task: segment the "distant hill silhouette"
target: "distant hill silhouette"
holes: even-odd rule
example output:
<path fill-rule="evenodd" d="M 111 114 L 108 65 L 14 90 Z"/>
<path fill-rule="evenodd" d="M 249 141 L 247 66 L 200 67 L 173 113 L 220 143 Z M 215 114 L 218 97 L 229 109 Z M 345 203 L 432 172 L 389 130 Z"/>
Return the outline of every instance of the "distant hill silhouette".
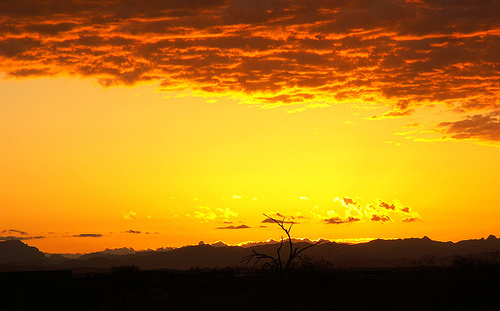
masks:
<path fill-rule="evenodd" d="M 0 243 L 0 263 L 4 264 L 29 265 L 31 271 L 35 265 L 43 269 L 70 269 L 74 271 L 88 271 L 92 269 L 108 269 L 114 266 L 135 265 L 146 270 L 162 269 L 187 270 L 191 268 L 217 268 L 238 266 L 244 257 L 250 254 L 254 248 L 259 253 L 275 254 L 278 243 L 253 243 L 251 247 L 237 246 L 224 246 L 219 243 L 215 246 L 204 244 L 193 246 L 187 246 L 171 250 L 130 252 L 120 255 L 115 252 L 105 251 L 83 255 L 76 259 L 70 259 L 54 254 L 48 258 L 36 248 L 27 245 L 20 241 L 6 241 Z M 360 244 L 326 243 L 309 249 L 305 252 L 305 256 L 313 260 L 321 259 L 332 263 L 333 267 L 342 267 L 346 268 L 355 267 L 365 268 L 384 267 L 403 267 L 419 265 L 451 265 L 456 256 L 479 259 L 483 261 L 494 262 L 500 262 L 500 239 L 490 235 L 487 239 L 467 240 L 455 243 L 434 241 L 427 237 L 390 240 L 383 240 L 379 239 Z M 303 241 L 296 241 L 295 245 L 303 247 L 311 244 Z M 287 251 L 285 242 L 283 251 Z"/>
<path fill-rule="evenodd" d="M 17 240 L 7 240 L 9 241 L 0 242 L 0 264 L 11 263 L 18 263 L 34 261 L 41 260 L 45 260 L 45 255 L 38 248 L 29 246 L 21 241 Z"/>

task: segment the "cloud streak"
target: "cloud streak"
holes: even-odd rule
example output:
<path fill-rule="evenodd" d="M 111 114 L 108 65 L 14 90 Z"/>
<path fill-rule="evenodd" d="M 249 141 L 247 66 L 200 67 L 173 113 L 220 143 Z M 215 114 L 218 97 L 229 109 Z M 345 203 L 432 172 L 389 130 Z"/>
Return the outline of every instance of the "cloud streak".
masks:
<path fill-rule="evenodd" d="M 136 234 L 140 234 L 143 232 L 140 231 L 132 230 L 128 230 L 124 232 L 127 233 Z"/>
<path fill-rule="evenodd" d="M 28 237 L 10 236 L 0 236 L 0 241 L 17 240 L 30 240 L 43 239 L 46 237 L 44 236 L 32 236 Z"/>
<path fill-rule="evenodd" d="M 17 240 L 30 240 L 43 239 L 46 237 L 44 236 L 30 236 L 27 232 L 15 229 L 6 229 L 1 231 L 0 230 L 0 234 L 9 234 L 6 236 L 0 236 L 0 241 Z"/>
<path fill-rule="evenodd" d="M 88 237 L 95 238 L 99 238 L 104 236 L 101 234 L 93 234 L 85 233 L 83 234 L 76 234 L 71 236 L 73 237 L 84 238 Z"/>
<path fill-rule="evenodd" d="M 351 216 L 344 219 L 340 218 L 341 217 L 336 217 L 325 219 L 323 221 L 324 223 L 329 224 L 341 224 L 352 223 L 361 221 L 361 219 L 353 217 L 352 218 Z"/>
<path fill-rule="evenodd" d="M 233 225 L 222 227 L 218 227 L 215 229 L 247 229 L 252 228 L 246 225 L 242 224 L 242 225 L 235 226 Z"/>
<path fill-rule="evenodd" d="M 20 230 L 12 229 L 8 229 L 10 230 L 4 230 L 0 231 L 0 234 L 4 234 L 6 233 L 11 234 L 28 235 L 28 233 Z"/>
<path fill-rule="evenodd" d="M 499 79 L 500 21 L 496 13 L 500 11 L 500 1 L 444 1 L 363 0 L 347 1 L 302 1 L 296 0 L 248 1 L 240 0 L 152 1 L 128 0 L 77 1 L 68 2 L 61 0 L 35 1 L 20 0 L 0 2 L 0 70 L 12 77 L 48 76 L 62 74 L 95 78 L 104 86 L 133 84 L 144 81 L 157 81 L 163 91 L 191 90 L 220 94 L 236 95 L 264 105 L 304 104 L 320 100 L 332 101 L 355 100 L 390 105 L 395 110 L 377 118 L 403 117 L 411 113 L 416 106 L 437 102 L 465 111 L 498 109 Z"/>

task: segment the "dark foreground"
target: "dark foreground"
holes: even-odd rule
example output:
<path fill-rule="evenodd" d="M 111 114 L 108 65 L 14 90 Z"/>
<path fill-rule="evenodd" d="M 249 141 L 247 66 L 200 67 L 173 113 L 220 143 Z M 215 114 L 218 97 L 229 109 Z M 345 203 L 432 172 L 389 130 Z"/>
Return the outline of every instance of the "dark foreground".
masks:
<path fill-rule="evenodd" d="M 119 267 L 108 273 L 74 274 L 70 271 L 9 272 L 0 273 L 0 298 L 2 310 L 228 310 L 372 310 L 376 309 L 395 310 L 500 310 L 500 265 L 486 265 L 442 268 L 444 267 L 417 267 L 409 269 L 385 269 L 343 270 L 312 267 L 295 270 L 285 278 L 278 278 L 274 276 L 250 274 L 246 271 L 232 269 L 179 271 L 141 271 L 134 267 Z"/>

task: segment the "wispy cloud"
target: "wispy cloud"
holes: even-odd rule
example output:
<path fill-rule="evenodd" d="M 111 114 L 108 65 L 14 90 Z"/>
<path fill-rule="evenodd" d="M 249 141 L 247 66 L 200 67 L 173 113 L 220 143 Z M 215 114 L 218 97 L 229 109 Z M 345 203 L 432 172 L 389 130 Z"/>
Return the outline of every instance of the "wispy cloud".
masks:
<path fill-rule="evenodd" d="M 381 115 L 376 115 L 371 117 L 371 119 L 379 119 L 396 118 L 408 116 L 415 112 L 415 110 L 413 109 L 409 109 L 407 110 L 398 110 L 390 111 Z"/>
<path fill-rule="evenodd" d="M 283 223 L 287 224 L 296 223 L 292 220 L 285 220 L 287 219 L 283 220 L 282 218 L 277 218 L 279 219 L 275 219 L 281 222 L 282 220 L 283 222 Z M 270 223 L 275 224 L 276 222 L 271 219 L 267 218 L 263 220 L 262 219 L 261 223 Z"/>
<path fill-rule="evenodd" d="M 241 225 L 236 226 L 232 225 L 223 227 L 218 227 L 215 229 L 247 229 L 252 228 L 244 224 Z"/>
<path fill-rule="evenodd" d="M 373 214 L 370 219 L 371 221 L 380 222 L 391 222 L 391 218 L 387 215 L 379 215 Z"/>
<path fill-rule="evenodd" d="M 422 221 L 418 218 L 414 217 L 409 217 L 411 218 L 407 218 L 403 219 L 403 222 L 409 223 L 412 222 L 417 222 Z"/>
<path fill-rule="evenodd" d="M 98 238 L 103 237 L 103 235 L 101 234 L 85 233 L 84 234 L 80 234 L 72 235 L 72 237 L 87 238 L 85 237 Z"/>
<path fill-rule="evenodd" d="M 15 229 L 7 229 L 0 231 L 0 234 L 10 234 L 7 236 L 0 236 L 0 240 L 2 241 L 13 240 L 25 240 L 42 239 L 46 237 L 44 236 L 30 236 L 27 232 Z"/>
<path fill-rule="evenodd" d="M 339 224 L 352 223 L 361 221 L 361 218 L 349 217 L 343 219 L 337 216 L 338 217 L 329 218 L 321 220 L 325 223 L 330 224 Z"/>
<path fill-rule="evenodd" d="M 17 240 L 30 240 L 43 239 L 46 237 L 44 236 L 30 236 L 28 237 L 24 236 L 18 237 L 20 236 L 0 236 L 0 241 Z"/>
<path fill-rule="evenodd" d="M 0 231 L 0 234 L 4 234 L 6 233 L 11 234 L 28 235 L 28 233 L 20 230 L 12 229 L 8 229 L 10 230 L 4 230 Z"/>

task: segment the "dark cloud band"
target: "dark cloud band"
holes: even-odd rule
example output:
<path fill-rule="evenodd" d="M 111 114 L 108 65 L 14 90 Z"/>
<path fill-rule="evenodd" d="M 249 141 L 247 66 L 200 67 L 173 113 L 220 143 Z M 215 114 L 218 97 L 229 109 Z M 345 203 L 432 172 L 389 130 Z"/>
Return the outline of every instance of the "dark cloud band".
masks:
<path fill-rule="evenodd" d="M 377 118 L 405 116 L 413 112 L 413 107 L 431 102 L 443 102 L 462 111 L 498 109 L 500 48 L 500 1 L 463 1 L 431 0 L 414 1 L 392 0 L 322 1 L 276 0 L 271 1 L 217 0 L 176 1 L 104 0 L 100 1 L 62 0 L 34 1 L 0 1 L 0 70 L 13 77 L 43 76 L 65 74 L 97 78 L 102 85 L 132 84 L 142 81 L 159 81 L 161 90 L 170 91 L 192 89 L 215 93 L 235 93 L 251 95 L 254 102 L 275 105 L 303 103 L 315 100 L 359 100 L 392 105 L 395 110 Z"/>

